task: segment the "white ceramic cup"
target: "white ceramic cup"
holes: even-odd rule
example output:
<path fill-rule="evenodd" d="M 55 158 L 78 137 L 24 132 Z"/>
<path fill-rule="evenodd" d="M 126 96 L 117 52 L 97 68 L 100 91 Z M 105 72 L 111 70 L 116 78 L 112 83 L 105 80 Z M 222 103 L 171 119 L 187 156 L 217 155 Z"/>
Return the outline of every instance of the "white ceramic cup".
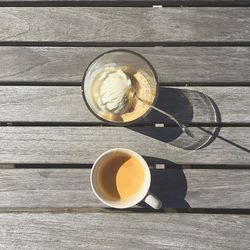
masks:
<path fill-rule="evenodd" d="M 115 148 L 107 151 L 100 155 L 95 162 L 92 168 L 90 177 L 91 185 L 93 191 L 99 200 L 108 206 L 121 209 L 132 207 L 142 201 L 146 202 L 150 206 L 155 209 L 160 209 L 162 205 L 161 201 L 149 192 L 151 181 L 151 175 L 150 170 L 148 165 L 141 155 L 131 150 L 123 148 Z M 110 156 L 114 157 L 114 153 L 115 154 L 119 155 L 119 153 L 124 153 L 131 156 L 136 158 L 141 164 L 144 170 L 144 179 L 140 189 L 137 193 L 127 199 L 121 200 L 113 200 L 109 199 L 101 189 L 101 186 L 98 180 L 97 175 L 104 160 L 107 160 Z"/>

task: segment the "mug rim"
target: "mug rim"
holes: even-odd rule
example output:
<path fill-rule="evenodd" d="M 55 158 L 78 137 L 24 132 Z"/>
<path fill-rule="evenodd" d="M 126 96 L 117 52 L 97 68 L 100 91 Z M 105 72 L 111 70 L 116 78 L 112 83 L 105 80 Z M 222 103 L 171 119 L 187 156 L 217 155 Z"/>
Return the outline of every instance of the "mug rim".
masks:
<path fill-rule="evenodd" d="M 130 125 L 139 121 L 140 120 L 144 119 L 152 110 L 151 106 L 148 109 L 144 114 L 135 119 L 131 121 L 125 122 L 115 122 L 107 120 L 95 113 L 88 103 L 88 102 L 85 95 L 84 87 L 84 83 L 86 76 L 88 70 L 93 63 L 98 59 L 106 54 L 107 54 L 115 52 L 125 52 L 133 54 L 143 59 L 149 66 L 153 73 L 154 77 L 156 81 L 156 91 L 154 99 L 152 103 L 153 106 L 155 106 L 158 99 L 159 93 L 159 88 L 160 88 L 157 74 L 154 68 L 148 59 L 147 59 L 142 55 L 134 51 L 127 49 L 113 49 L 102 53 L 97 56 L 90 62 L 85 71 L 81 82 L 82 94 L 85 104 L 90 112 L 97 118 L 102 121 L 111 125 L 120 126 L 125 126 Z"/>
<path fill-rule="evenodd" d="M 145 198 L 149 191 L 149 190 L 151 183 L 151 175 L 149 167 L 147 163 L 143 157 L 141 155 L 134 151 L 126 148 L 114 148 L 106 151 L 101 154 L 95 161 L 92 167 L 90 177 L 91 186 L 92 190 L 96 196 L 101 202 L 110 207 L 121 209 L 123 209 L 131 207 L 137 204 Z M 138 194 L 138 198 L 134 198 L 134 201 L 129 204 L 130 205 L 124 206 L 120 205 L 112 204 L 102 198 L 98 193 L 93 183 L 93 176 L 95 169 L 98 165 L 98 164 L 102 159 L 105 156 L 110 153 L 116 151 L 120 151 L 128 154 L 132 156 L 136 155 L 137 159 L 139 158 L 143 163 L 144 170 L 146 171 L 146 175 L 148 176 L 148 181 L 144 183 L 146 187 L 141 190 L 139 196 Z"/>

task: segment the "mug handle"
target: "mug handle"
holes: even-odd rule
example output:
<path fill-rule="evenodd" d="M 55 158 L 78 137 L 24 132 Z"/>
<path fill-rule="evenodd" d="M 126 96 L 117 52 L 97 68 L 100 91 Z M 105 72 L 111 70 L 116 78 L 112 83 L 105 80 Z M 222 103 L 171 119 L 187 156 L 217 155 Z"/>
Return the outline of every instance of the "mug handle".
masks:
<path fill-rule="evenodd" d="M 162 207 L 162 203 L 161 200 L 160 200 L 155 196 L 151 193 L 149 191 L 147 195 L 144 199 L 145 204 L 146 203 L 153 208 L 157 210 L 161 208 Z"/>

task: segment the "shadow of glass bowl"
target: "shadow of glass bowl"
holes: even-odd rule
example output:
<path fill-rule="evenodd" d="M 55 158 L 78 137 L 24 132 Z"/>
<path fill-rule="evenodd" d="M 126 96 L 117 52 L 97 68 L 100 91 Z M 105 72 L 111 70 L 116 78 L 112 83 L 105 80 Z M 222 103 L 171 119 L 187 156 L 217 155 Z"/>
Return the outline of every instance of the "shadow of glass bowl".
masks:
<path fill-rule="evenodd" d="M 221 117 L 219 109 L 214 101 L 210 97 L 199 91 L 183 88 L 184 89 L 167 87 L 161 87 L 160 90 L 158 100 L 156 104 L 157 107 L 175 116 L 178 120 L 187 125 L 191 124 L 190 129 L 195 136 L 193 139 L 187 135 L 172 121 L 162 114 L 154 110 L 152 110 L 148 116 L 141 122 L 145 124 L 164 124 L 166 127 L 154 127 L 156 128 L 148 127 L 128 127 L 132 130 L 163 142 L 168 143 L 176 147 L 188 150 L 195 150 L 203 148 L 209 145 L 218 136 L 220 128 L 216 125 L 221 122 Z M 208 127 L 202 128 L 203 124 L 208 124 Z"/>

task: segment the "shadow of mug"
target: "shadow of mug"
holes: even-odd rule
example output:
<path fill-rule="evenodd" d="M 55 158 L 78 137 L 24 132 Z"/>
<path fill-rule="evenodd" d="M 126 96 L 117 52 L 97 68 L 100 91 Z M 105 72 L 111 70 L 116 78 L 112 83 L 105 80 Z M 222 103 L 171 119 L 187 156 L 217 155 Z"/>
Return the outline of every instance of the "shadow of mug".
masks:
<path fill-rule="evenodd" d="M 185 199 L 187 193 L 188 185 L 187 180 L 182 168 L 178 165 L 171 161 L 159 158 L 148 156 L 143 156 L 143 157 L 149 166 L 154 166 L 157 164 L 164 164 L 166 167 L 163 169 L 150 169 L 151 175 L 151 183 L 149 191 L 154 195 L 161 200 L 162 204 L 162 209 L 158 210 L 155 210 L 143 201 L 142 201 L 135 207 L 125 209 L 126 212 L 135 212 L 146 213 L 165 212 L 165 208 L 168 211 L 174 209 L 187 209 L 191 208 L 187 201 Z M 110 210 L 115 211 L 115 208 L 105 208 L 105 210 Z"/>
<path fill-rule="evenodd" d="M 151 183 L 150 192 L 151 192 L 162 201 L 162 209 L 170 208 L 174 208 L 172 209 L 179 208 L 185 209 L 190 208 L 188 203 L 185 199 L 186 194 L 188 186 L 186 178 L 182 168 L 171 161 L 147 156 L 142 157 L 147 161 L 149 165 L 162 164 L 166 165 L 165 169 L 151 169 Z M 143 203 L 138 204 L 143 207 L 147 207 L 147 205 Z"/>
<path fill-rule="evenodd" d="M 198 123 L 216 124 L 221 122 L 221 117 L 219 109 L 214 101 L 209 97 L 203 93 L 195 90 L 165 87 L 161 87 L 160 90 L 158 100 L 156 104 L 157 107 L 175 116 L 177 119 L 185 124 Z M 151 128 L 149 127 L 130 127 L 128 128 L 134 131 L 140 133 L 158 140 L 186 150 L 194 150 L 206 147 L 218 136 L 220 128 L 216 126 L 210 126 L 204 130 L 203 130 L 198 127 L 189 127 L 195 136 L 195 139 L 188 136 L 171 120 L 167 117 L 154 110 L 153 109 L 150 113 L 141 123 L 153 123 L 168 124 L 168 127 Z"/>

